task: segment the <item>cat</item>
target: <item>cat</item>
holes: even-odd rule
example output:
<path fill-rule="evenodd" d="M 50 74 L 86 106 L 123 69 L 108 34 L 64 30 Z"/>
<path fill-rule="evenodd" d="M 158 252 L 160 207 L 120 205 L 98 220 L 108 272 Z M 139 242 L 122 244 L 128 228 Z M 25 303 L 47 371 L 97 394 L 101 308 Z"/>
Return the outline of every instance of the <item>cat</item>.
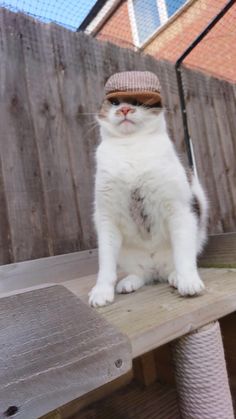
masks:
<path fill-rule="evenodd" d="M 130 293 L 155 280 L 167 280 L 171 286 L 176 287 L 181 296 L 199 294 L 205 288 L 197 270 L 197 256 L 202 250 L 207 238 L 208 201 L 196 175 L 192 173 L 189 179 L 168 135 L 165 122 L 164 111 L 158 103 L 148 107 L 134 99 L 121 97 L 104 101 L 97 117 L 100 126 L 101 142 L 97 148 L 96 155 L 95 205 L 94 218 L 98 238 L 99 258 L 99 270 L 96 284 L 89 294 L 89 305 L 96 307 L 105 305 L 114 301 L 115 287 L 117 293 Z M 117 283 L 117 266 L 128 275 Z"/>

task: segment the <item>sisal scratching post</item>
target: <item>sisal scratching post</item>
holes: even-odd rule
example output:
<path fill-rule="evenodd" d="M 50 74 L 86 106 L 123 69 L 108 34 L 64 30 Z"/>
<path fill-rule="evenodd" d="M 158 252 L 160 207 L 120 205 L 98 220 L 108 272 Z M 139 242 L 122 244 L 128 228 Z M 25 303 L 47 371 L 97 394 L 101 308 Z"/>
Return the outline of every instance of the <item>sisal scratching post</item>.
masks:
<path fill-rule="evenodd" d="M 178 340 L 173 346 L 173 353 L 174 357 L 176 381 L 178 392 L 180 413 L 183 419 L 234 419 L 232 401 L 229 386 L 221 334 L 219 323 L 215 322 L 208 325 Z"/>

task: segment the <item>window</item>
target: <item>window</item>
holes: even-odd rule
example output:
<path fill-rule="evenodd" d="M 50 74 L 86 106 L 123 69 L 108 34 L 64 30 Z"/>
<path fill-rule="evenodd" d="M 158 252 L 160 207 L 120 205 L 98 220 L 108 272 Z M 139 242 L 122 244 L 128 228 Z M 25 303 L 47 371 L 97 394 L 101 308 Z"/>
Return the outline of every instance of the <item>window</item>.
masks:
<path fill-rule="evenodd" d="M 168 17 L 170 17 L 174 14 L 182 7 L 185 2 L 186 4 L 186 0 L 166 0 L 166 5 L 167 9 Z"/>
<path fill-rule="evenodd" d="M 159 14 L 157 6 L 157 0 L 133 0 L 133 4 L 135 17 L 138 33 L 139 41 L 141 45 L 156 29 L 156 28 L 160 26 L 160 21 Z"/>
<path fill-rule="evenodd" d="M 141 45 L 160 27 L 167 22 L 169 18 L 179 10 L 186 2 L 186 0 L 133 0 L 133 10 L 136 27 L 137 34 L 139 43 Z"/>

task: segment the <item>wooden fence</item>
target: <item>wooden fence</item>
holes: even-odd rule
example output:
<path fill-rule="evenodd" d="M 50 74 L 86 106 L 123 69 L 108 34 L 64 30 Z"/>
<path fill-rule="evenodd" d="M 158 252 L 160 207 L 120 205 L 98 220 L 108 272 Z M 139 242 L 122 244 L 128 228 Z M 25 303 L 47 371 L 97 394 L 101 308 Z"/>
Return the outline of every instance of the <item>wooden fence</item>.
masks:
<path fill-rule="evenodd" d="M 138 69 L 154 71 L 159 76 L 163 89 L 163 96 L 169 110 L 167 116 L 169 131 L 180 153 L 184 150 L 183 136 L 173 64 L 157 61 L 152 57 L 139 54 L 108 43 L 102 43 L 81 33 L 74 33 L 56 25 L 40 23 L 26 16 L 0 9 L 0 204 L 0 264 L 92 248 L 97 245 L 92 220 L 94 172 L 94 151 L 99 138 L 98 129 L 94 124 L 94 115 L 102 101 L 104 83 L 111 74 L 117 71 Z M 236 224 L 235 163 L 236 134 L 235 101 L 235 86 L 202 76 L 186 69 L 184 75 L 187 87 L 188 109 L 191 134 L 193 139 L 200 175 L 203 180 L 213 205 L 211 209 L 211 231 L 234 231 Z M 215 87 L 211 93 L 212 82 Z"/>
<path fill-rule="evenodd" d="M 26 16 L 1 9 L 0 14 L 0 140 L 1 144 L 0 191 L 0 264 L 92 248 L 97 245 L 92 221 L 94 170 L 94 152 L 98 137 L 98 129 L 94 125 L 94 114 L 98 109 L 102 100 L 104 83 L 113 72 L 132 69 L 148 69 L 157 71 L 158 65 L 152 58 L 140 56 L 131 51 L 125 50 L 107 43 L 101 43 L 81 33 L 75 33 L 58 26 L 40 23 Z"/>
<path fill-rule="evenodd" d="M 210 220 L 209 231 L 213 233 L 236 232 L 236 85 L 194 70 L 184 67 L 182 71 L 187 109 L 188 125 L 193 144 L 198 173 L 208 195 L 210 207 Z M 169 128 L 171 136 L 175 142 L 179 151 L 184 151 L 182 125 L 179 110 L 179 102 L 174 64 L 167 62 L 161 62 L 159 72 L 162 83 L 166 106 L 170 110 L 167 115 Z"/>

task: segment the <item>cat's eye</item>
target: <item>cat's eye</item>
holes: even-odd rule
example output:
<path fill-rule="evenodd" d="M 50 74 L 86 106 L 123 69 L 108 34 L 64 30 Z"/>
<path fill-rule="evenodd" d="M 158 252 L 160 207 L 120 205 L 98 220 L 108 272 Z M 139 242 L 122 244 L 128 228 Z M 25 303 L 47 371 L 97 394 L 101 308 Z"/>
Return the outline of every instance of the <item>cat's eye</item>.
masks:
<path fill-rule="evenodd" d="M 117 106 L 121 103 L 120 102 L 117 98 L 112 98 L 108 99 L 108 100 L 112 105 Z"/>
<path fill-rule="evenodd" d="M 154 104 L 151 106 L 154 108 L 162 108 L 162 103 L 160 102 L 158 102 Z"/>
<path fill-rule="evenodd" d="M 158 102 L 151 105 L 152 104 L 144 104 L 144 107 L 150 109 L 155 108 L 153 109 L 158 109 L 162 108 L 162 103 L 160 102 Z"/>
<path fill-rule="evenodd" d="M 142 104 L 142 103 L 135 99 L 131 99 L 129 102 L 131 105 L 136 106 L 141 106 Z"/>

